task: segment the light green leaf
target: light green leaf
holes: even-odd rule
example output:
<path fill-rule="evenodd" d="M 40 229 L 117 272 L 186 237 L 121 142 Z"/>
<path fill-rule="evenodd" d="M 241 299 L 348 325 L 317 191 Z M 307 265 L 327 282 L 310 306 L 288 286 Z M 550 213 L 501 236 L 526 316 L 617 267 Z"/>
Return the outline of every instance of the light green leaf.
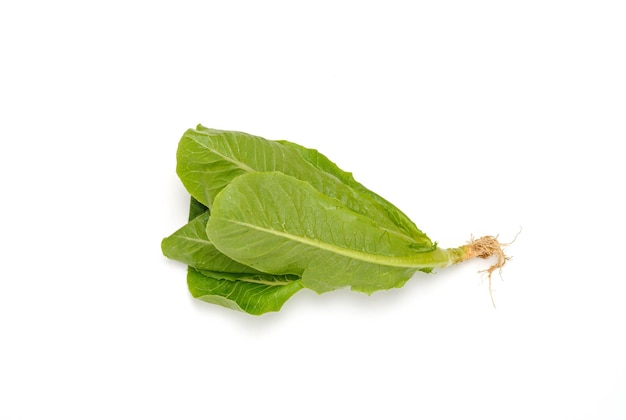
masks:
<path fill-rule="evenodd" d="M 191 295 L 201 300 L 257 315 L 267 312 L 279 310 L 286 300 L 302 288 L 299 276 L 291 275 L 275 275 L 263 273 L 236 262 L 217 250 L 206 235 L 206 226 L 210 216 L 209 210 L 191 196 L 189 215 L 189 223 L 162 241 L 162 251 L 168 257 L 189 264 L 187 272 L 187 282 Z"/>
<path fill-rule="evenodd" d="M 308 162 L 316 168 L 325 172 L 335 177 L 348 186 L 379 203 L 391 220 L 405 232 L 412 232 L 413 237 L 424 239 L 413 245 L 415 250 L 428 250 L 432 248 L 432 244 L 426 235 L 418 229 L 414 222 L 399 209 L 385 199 L 356 181 L 351 173 L 343 171 L 334 163 L 324 155 L 315 149 L 309 149 L 295 143 L 280 139 L 280 143 L 295 150 Z"/>
<path fill-rule="evenodd" d="M 192 196 L 205 205 L 211 208 L 218 193 L 237 177 L 249 173 L 278 171 L 307 182 L 324 195 L 337 199 L 346 207 L 373 220 L 390 234 L 402 237 L 412 242 L 412 247 L 417 250 L 432 249 L 433 245 L 429 238 L 416 227 L 402 212 L 355 181 L 349 173 L 344 172 L 322 155 L 309 149 L 300 149 L 287 142 L 272 141 L 240 132 L 216 130 L 200 126 L 195 130 L 187 130 L 180 141 L 177 153 L 177 172 L 183 183 Z"/>
<path fill-rule="evenodd" d="M 219 193 L 214 202 L 211 217 L 207 225 L 207 236 L 220 251 L 237 261 L 260 271 L 275 274 L 293 274 L 302 276 L 302 285 L 320 293 L 348 286 L 355 290 L 371 293 L 376 290 L 400 287 L 418 270 L 426 270 L 450 264 L 452 257 L 447 250 L 436 249 L 426 252 L 417 252 L 413 246 L 414 242 L 405 237 L 393 234 L 373 220 L 348 208 L 339 200 L 322 194 L 308 183 L 278 172 L 266 173 L 251 173 L 237 177 Z"/>
<path fill-rule="evenodd" d="M 260 315 L 267 312 L 278 311 L 288 299 L 301 289 L 302 285 L 300 281 L 286 281 L 279 284 L 265 284 L 256 282 L 238 281 L 233 281 L 223 277 L 218 273 L 201 272 L 189 266 L 187 278 L 188 287 L 193 297 L 207 302 L 217 304 L 232 309 L 243 311 L 255 315 Z"/>
<path fill-rule="evenodd" d="M 167 257 L 184 263 L 192 266 L 198 269 L 215 271 L 220 272 L 243 273 L 257 273 L 259 272 L 234 261 L 216 249 L 207 236 L 206 231 L 206 226 L 209 219 L 209 212 L 208 210 L 196 217 L 187 224 L 162 241 L 161 245 L 163 254 Z"/>
<path fill-rule="evenodd" d="M 233 179 L 239 175 L 260 170 L 271 163 L 265 160 L 272 159 L 280 160 L 284 158 L 280 154 L 281 148 L 279 144 L 267 141 L 259 137 L 240 132 L 216 130 L 198 126 L 198 130 L 188 129 L 180 140 L 177 152 L 177 173 L 186 188 L 195 199 L 210 208 L 215 195 Z"/>

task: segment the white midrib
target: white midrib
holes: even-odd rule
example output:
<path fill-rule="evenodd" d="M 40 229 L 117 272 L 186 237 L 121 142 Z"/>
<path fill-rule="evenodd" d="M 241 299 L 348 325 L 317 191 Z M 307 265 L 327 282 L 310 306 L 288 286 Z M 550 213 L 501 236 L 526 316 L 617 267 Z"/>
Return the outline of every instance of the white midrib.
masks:
<path fill-rule="evenodd" d="M 206 245 L 213 245 L 211 241 L 193 237 L 185 236 L 179 236 L 179 238 L 192 242 L 194 242 Z"/>
<path fill-rule="evenodd" d="M 257 172 L 256 170 L 248 166 L 244 163 L 238 160 L 229 157 L 219 152 L 214 148 L 209 147 L 206 145 L 192 138 L 199 146 L 203 147 L 226 161 L 230 162 L 247 172 Z"/>
<path fill-rule="evenodd" d="M 325 251 L 347 257 L 356 260 L 379 265 L 402 268 L 413 268 L 417 269 L 430 268 L 441 268 L 452 264 L 453 262 L 447 250 L 438 248 L 432 251 L 417 253 L 410 256 L 400 257 L 366 253 L 355 250 L 342 247 L 310 238 L 299 236 L 286 232 L 276 230 L 231 219 L 219 218 L 221 220 L 258 231 L 268 233 L 275 236 L 281 237 L 316 248 Z"/>
<path fill-rule="evenodd" d="M 282 286 L 290 284 L 297 280 L 274 280 L 276 281 L 269 280 L 265 280 L 250 278 L 242 277 L 237 280 L 240 281 L 262 285 L 269 286 Z"/>

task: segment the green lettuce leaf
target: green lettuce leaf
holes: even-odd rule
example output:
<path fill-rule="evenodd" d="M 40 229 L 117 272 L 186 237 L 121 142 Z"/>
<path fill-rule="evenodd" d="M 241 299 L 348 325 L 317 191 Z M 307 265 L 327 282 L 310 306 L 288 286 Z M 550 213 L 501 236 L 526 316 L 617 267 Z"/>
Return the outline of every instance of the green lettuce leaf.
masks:
<path fill-rule="evenodd" d="M 210 216 L 209 210 L 206 210 L 194 218 L 185 225 L 168 237 L 162 240 L 162 252 L 167 257 L 189 265 L 201 270 L 209 270 L 219 272 L 244 273 L 257 273 L 259 272 L 235 261 L 218 251 L 208 238 L 206 234 L 206 226 Z"/>
<path fill-rule="evenodd" d="M 268 312 L 280 310 L 286 301 L 303 287 L 300 281 L 280 281 L 276 280 L 276 284 L 266 284 L 242 280 L 243 276 L 233 280 L 222 277 L 219 273 L 201 272 L 189 266 L 187 277 L 188 288 L 193 297 L 211 303 L 220 305 L 228 308 L 246 312 L 253 315 L 260 315 Z M 267 276 L 275 278 L 277 276 Z"/>
<path fill-rule="evenodd" d="M 216 130 L 198 126 L 197 130 L 188 130 L 180 140 L 177 155 L 177 173 L 189 193 L 207 207 L 211 208 L 218 193 L 236 178 L 249 173 L 278 171 L 307 182 L 324 195 L 337 199 L 346 207 L 373 220 L 392 235 L 400 236 L 411 241 L 413 249 L 422 250 L 432 249 L 434 243 L 422 232 L 397 208 L 356 182 L 349 173 L 342 171 L 325 157 L 319 153 L 310 149 L 299 148 L 290 142 L 268 140 L 241 132 Z"/>
<path fill-rule="evenodd" d="M 189 223 L 162 241 L 162 249 L 165 256 L 188 264 L 187 277 L 188 288 L 193 297 L 229 308 L 257 315 L 272 311 L 278 311 L 289 298 L 302 288 L 299 276 L 291 275 L 275 275 L 263 273 L 241 264 L 231 259 L 217 250 L 206 235 L 206 226 L 210 216 L 209 209 L 191 196 L 189 215 Z"/>
<path fill-rule="evenodd" d="M 395 206 L 385 199 L 356 181 L 351 173 L 343 171 L 334 163 L 324 155 L 315 149 L 310 149 L 294 143 L 284 140 L 279 140 L 278 142 L 297 151 L 300 155 L 303 158 L 317 169 L 323 171 L 336 178 L 346 185 L 354 189 L 360 193 L 369 197 L 381 205 L 390 219 L 405 232 L 412 232 L 414 237 L 421 237 L 428 239 L 424 233 L 419 230 L 413 221 Z M 429 240 L 425 240 L 413 245 L 414 249 L 428 249 L 432 245 Z"/>
<path fill-rule="evenodd" d="M 413 246 L 414 242 L 405 237 L 394 235 L 371 219 L 348 208 L 339 200 L 322 194 L 308 183 L 279 172 L 249 173 L 236 178 L 218 194 L 213 204 L 212 215 L 207 225 L 207 236 L 220 251 L 237 261 L 260 271 L 275 274 L 294 274 L 302 277 L 302 285 L 319 293 L 349 286 L 354 290 L 371 293 L 377 290 L 400 287 L 418 270 L 428 271 L 435 267 L 450 265 L 451 258 L 446 251 L 433 247 L 423 252 L 416 251 Z"/>

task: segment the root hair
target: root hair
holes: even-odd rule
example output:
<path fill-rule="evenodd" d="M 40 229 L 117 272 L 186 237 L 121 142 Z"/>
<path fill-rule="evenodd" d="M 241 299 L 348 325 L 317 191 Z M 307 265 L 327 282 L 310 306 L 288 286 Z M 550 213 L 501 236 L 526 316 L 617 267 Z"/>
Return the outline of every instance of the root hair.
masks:
<path fill-rule="evenodd" d="M 521 231 L 520 231 L 510 243 L 500 243 L 497 236 L 486 236 L 476 239 L 472 237 L 468 244 L 465 247 L 466 251 L 468 255 L 468 259 L 476 257 L 484 259 L 487 259 L 495 255 L 497 261 L 487 269 L 479 271 L 482 273 L 487 273 L 489 285 L 489 291 L 492 304 L 494 308 L 496 307 L 493 295 L 492 284 L 492 275 L 497 270 L 501 276 L 502 267 L 512 258 L 505 254 L 504 249 L 505 248 L 514 242 Z"/>

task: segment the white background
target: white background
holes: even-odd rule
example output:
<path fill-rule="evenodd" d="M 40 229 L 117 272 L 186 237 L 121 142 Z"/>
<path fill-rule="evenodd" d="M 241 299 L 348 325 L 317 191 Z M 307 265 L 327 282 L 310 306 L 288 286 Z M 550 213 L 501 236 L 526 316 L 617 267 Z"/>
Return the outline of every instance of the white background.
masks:
<path fill-rule="evenodd" d="M 626 279 L 624 261 L 624 143 L 626 132 L 626 15 L 621 1 L 442 1 L 432 2 L 368 1 L 88 2 L 6 1 L 0 3 L 0 376 L 0 418 L 11 420 L 54 418 L 73 419 L 339 418 L 626 419 Z M 474 260 L 432 275 L 417 275 L 403 288 L 368 296 L 343 290 L 323 295 L 303 290 L 286 303 L 281 312 L 255 317 L 192 300 L 186 289 L 185 267 L 161 256 L 160 240 L 186 222 L 188 198 L 175 173 L 175 150 L 183 131 L 198 124 L 293 141 L 320 150 L 360 181 L 404 210 L 430 237 L 444 247 L 463 245 L 472 235 L 498 234 L 506 242 L 522 231 L 508 251 L 513 258 L 494 282 L 497 310 L 491 306 L 486 281 L 478 272 L 490 263 Z"/>

